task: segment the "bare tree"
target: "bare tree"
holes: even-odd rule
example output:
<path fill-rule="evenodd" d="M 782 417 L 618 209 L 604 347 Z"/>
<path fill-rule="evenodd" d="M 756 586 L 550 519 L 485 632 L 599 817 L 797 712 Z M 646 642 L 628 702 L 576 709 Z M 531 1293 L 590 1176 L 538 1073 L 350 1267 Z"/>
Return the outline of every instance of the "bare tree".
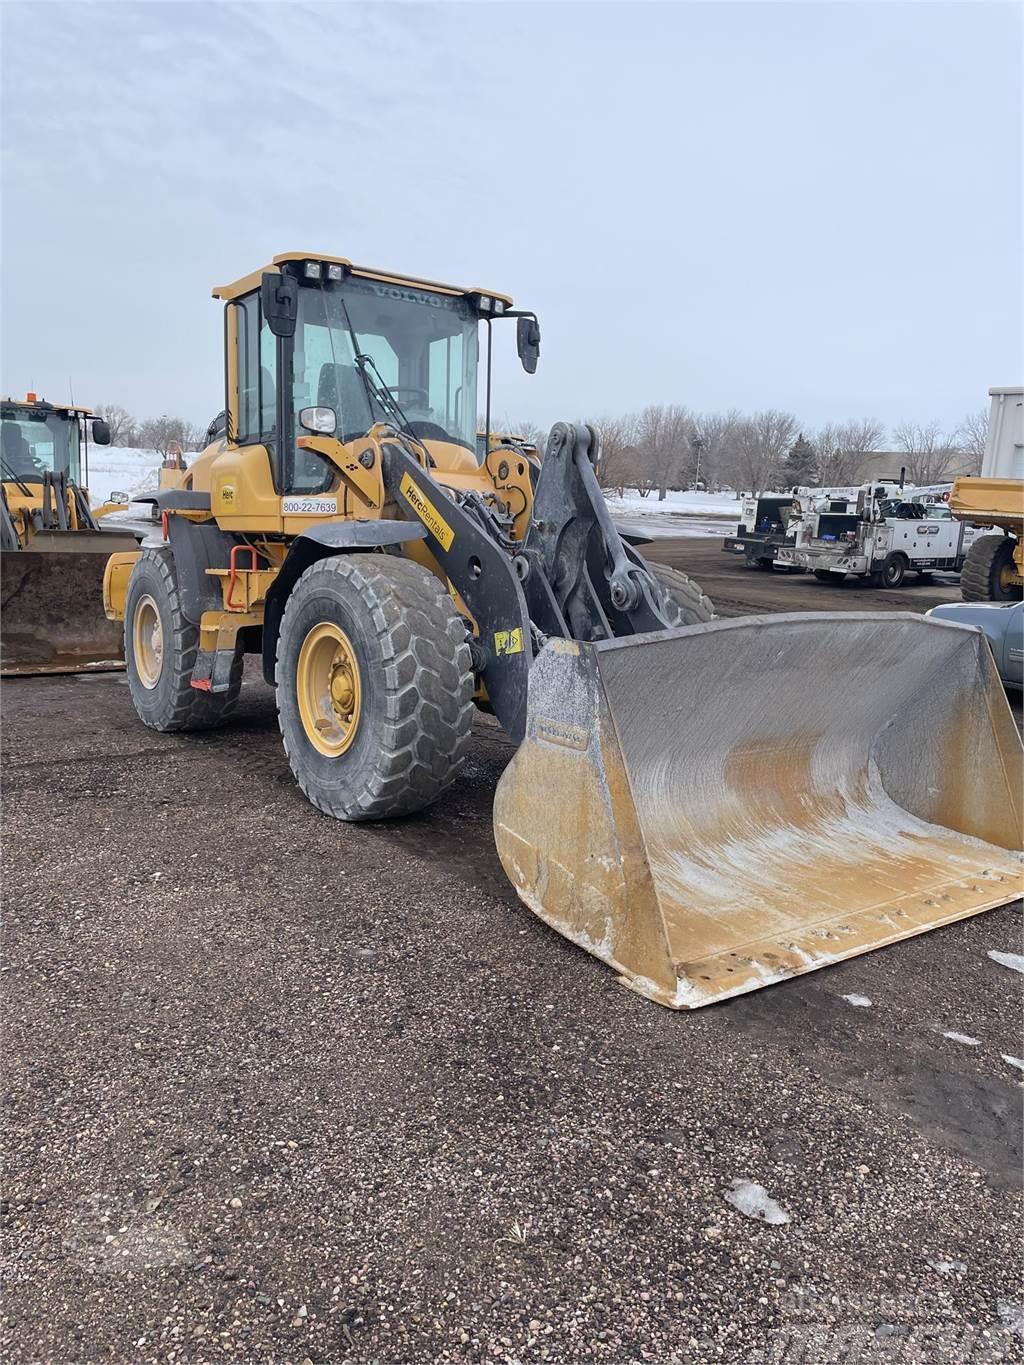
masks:
<path fill-rule="evenodd" d="M 638 489 L 643 496 L 657 487 L 659 501 L 665 500 L 669 487 L 678 484 L 690 452 L 689 438 L 693 431 L 693 420 L 686 408 L 678 405 L 652 405 L 644 408 L 637 418 L 637 447 L 640 455 L 639 466 L 641 477 Z"/>
<path fill-rule="evenodd" d="M 784 459 L 794 442 L 799 430 L 797 418 L 792 414 L 768 408 L 740 421 L 735 434 L 734 457 L 741 483 L 752 492 L 763 492 L 773 489 L 780 478 Z"/>
<path fill-rule="evenodd" d="M 732 480 L 731 466 L 737 430 L 742 419 L 738 410 L 734 409 L 724 413 L 695 414 L 693 421 L 692 449 L 696 441 L 700 441 L 700 478 L 709 489 Z M 695 460 L 693 477 L 697 477 Z"/>
<path fill-rule="evenodd" d="M 183 418 L 164 415 L 158 418 L 147 419 L 139 426 L 137 438 L 140 446 L 153 451 L 165 458 L 172 443 L 178 443 L 184 452 L 201 448 L 205 434 L 197 427 Z"/>
<path fill-rule="evenodd" d="M 543 453 L 547 433 L 546 429 L 529 420 L 514 419 L 505 414 L 498 429 L 509 434 L 517 436 L 527 443 L 534 445 Z"/>
<path fill-rule="evenodd" d="M 932 421 L 924 425 L 903 422 L 894 429 L 893 436 L 896 447 L 901 453 L 905 461 L 908 480 L 913 484 L 929 484 L 945 479 L 957 457 L 958 452 L 955 439 L 943 434 L 938 422 Z"/>
<path fill-rule="evenodd" d="M 638 469 L 637 432 L 637 415 L 628 413 L 613 417 L 601 417 L 589 423 L 598 433 L 600 444 L 601 458 L 597 468 L 597 475 L 602 488 L 615 491 L 620 497 L 624 495 L 625 487 L 636 487 L 641 476 Z"/>
<path fill-rule="evenodd" d="M 959 453 L 965 457 L 963 472 L 969 475 L 979 475 L 982 469 L 983 459 L 988 433 L 988 412 L 984 408 L 965 417 L 953 437 Z"/>
<path fill-rule="evenodd" d="M 857 481 L 859 468 L 865 454 L 878 449 L 884 435 L 883 425 L 872 417 L 827 424 L 814 433 L 813 444 L 817 452 L 819 481 L 822 487 L 841 487 L 851 485 Z"/>
<path fill-rule="evenodd" d="M 110 429 L 111 444 L 115 446 L 136 446 L 137 440 L 136 419 L 118 404 L 98 404 L 95 410 L 97 416 L 106 421 Z"/>

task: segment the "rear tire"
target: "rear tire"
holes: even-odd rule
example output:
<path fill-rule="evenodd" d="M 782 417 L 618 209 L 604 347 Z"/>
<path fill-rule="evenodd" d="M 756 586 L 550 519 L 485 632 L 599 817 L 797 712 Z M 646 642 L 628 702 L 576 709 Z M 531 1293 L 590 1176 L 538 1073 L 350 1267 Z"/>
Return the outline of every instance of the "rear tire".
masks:
<path fill-rule="evenodd" d="M 1018 600 L 1022 597 L 1022 586 L 1008 581 L 1014 569 L 1013 555 L 1015 542 L 1010 536 L 992 534 L 978 537 L 968 549 L 961 575 L 961 594 L 964 601 L 985 601 L 1002 602 Z"/>
<path fill-rule="evenodd" d="M 351 822 L 408 815 L 433 803 L 452 782 L 467 750 L 472 725 L 474 680 L 465 624 L 440 580 L 412 560 L 382 554 L 344 554 L 318 560 L 303 573 L 290 594 L 281 622 L 276 668 L 279 721 L 286 753 L 299 786 L 313 804 L 330 816 Z M 316 660 L 324 658 L 324 634 L 338 645 L 326 666 Z"/>
<path fill-rule="evenodd" d="M 130 575 L 125 607 L 124 644 L 129 691 L 139 717 L 149 727 L 162 732 L 190 731 L 214 728 L 228 718 L 235 707 L 241 687 L 244 657 L 240 648 L 235 651 L 228 691 L 217 693 L 199 691 L 190 685 L 198 648 L 199 629 L 183 616 L 172 549 L 161 546 L 143 550 Z"/>
<path fill-rule="evenodd" d="M 645 566 L 665 593 L 671 611 L 676 612 L 676 618 L 670 623 L 675 626 L 703 623 L 715 619 L 715 611 L 711 601 L 696 582 L 680 571 L 663 564 L 645 561 Z"/>
<path fill-rule="evenodd" d="M 814 578 L 820 582 L 826 582 L 836 577 L 829 570 L 813 570 Z"/>
<path fill-rule="evenodd" d="M 887 589 L 897 589 L 904 583 L 907 567 L 907 562 L 904 556 L 898 553 L 890 553 L 886 557 L 878 574 L 878 582 L 880 587 Z"/>

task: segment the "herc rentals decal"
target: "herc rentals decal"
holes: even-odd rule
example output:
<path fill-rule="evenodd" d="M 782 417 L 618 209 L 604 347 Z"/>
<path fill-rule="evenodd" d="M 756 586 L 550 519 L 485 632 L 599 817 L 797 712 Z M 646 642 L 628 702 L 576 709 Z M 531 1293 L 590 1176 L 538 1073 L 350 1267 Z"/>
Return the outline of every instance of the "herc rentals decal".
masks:
<path fill-rule="evenodd" d="M 446 551 L 450 549 L 454 539 L 454 532 L 451 527 L 444 519 L 433 504 L 419 488 L 408 472 L 403 475 L 400 485 L 400 491 L 413 508 L 425 526 Z"/>

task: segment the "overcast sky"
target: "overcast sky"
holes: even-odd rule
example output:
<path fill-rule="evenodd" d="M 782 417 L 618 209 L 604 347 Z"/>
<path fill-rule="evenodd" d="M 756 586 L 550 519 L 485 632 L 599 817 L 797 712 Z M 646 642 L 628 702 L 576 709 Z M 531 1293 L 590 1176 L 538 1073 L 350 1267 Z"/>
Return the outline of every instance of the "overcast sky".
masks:
<path fill-rule="evenodd" d="M 575 3 L 375 4 L 3 3 L 2 389 L 66 398 L 70 375 L 78 402 L 120 402 L 138 415 L 174 412 L 204 423 L 222 406 L 222 314 L 209 289 L 267 263 L 278 250 L 311 250 L 463 285 L 487 284 L 538 310 L 544 331 L 541 368 L 529 379 L 515 365 L 512 330 L 497 329 L 496 410 L 542 423 L 668 401 L 698 409 L 786 407 L 808 425 L 857 415 L 956 421 L 985 404 L 989 385 L 1021 383 L 1021 8 L 1000 3 Z"/>

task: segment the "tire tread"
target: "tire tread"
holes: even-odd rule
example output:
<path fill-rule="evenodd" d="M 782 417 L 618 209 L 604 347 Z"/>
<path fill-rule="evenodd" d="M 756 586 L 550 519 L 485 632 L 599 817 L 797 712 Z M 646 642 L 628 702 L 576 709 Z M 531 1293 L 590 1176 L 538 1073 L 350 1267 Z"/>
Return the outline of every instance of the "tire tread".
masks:
<path fill-rule="evenodd" d="M 233 662 L 229 690 L 222 693 L 206 693 L 191 687 L 191 678 L 198 651 L 199 631 L 183 614 L 179 589 L 174 569 L 173 552 L 169 546 L 149 546 L 142 550 L 139 562 L 152 565 L 162 581 L 172 622 L 170 649 L 165 645 L 164 661 L 172 668 L 172 685 L 170 705 L 159 720 L 148 719 L 136 708 L 143 722 L 162 733 L 209 730 L 223 723 L 234 711 L 241 688 L 244 657 L 241 651 L 237 650 Z M 125 659 L 130 657 L 132 634 L 131 613 L 126 613 L 124 627 Z"/>
<path fill-rule="evenodd" d="M 453 783 L 468 749 L 474 711 L 474 681 L 465 624 L 445 588 L 433 574 L 409 559 L 379 554 L 342 554 L 319 560 L 307 569 L 294 588 L 281 621 L 276 676 L 283 678 L 282 649 L 304 596 L 298 589 L 324 574 L 346 578 L 362 603 L 376 635 L 385 667 L 386 717 L 378 735 L 377 757 L 354 800 L 341 811 L 324 798 L 302 761 L 302 746 L 291 741 L 279 700 L 278 715 L 285 750 L 299 786 L 310 801 L 327 814 L 348 820 L 374 820 L 410 814 L 431 804 Z"/>

